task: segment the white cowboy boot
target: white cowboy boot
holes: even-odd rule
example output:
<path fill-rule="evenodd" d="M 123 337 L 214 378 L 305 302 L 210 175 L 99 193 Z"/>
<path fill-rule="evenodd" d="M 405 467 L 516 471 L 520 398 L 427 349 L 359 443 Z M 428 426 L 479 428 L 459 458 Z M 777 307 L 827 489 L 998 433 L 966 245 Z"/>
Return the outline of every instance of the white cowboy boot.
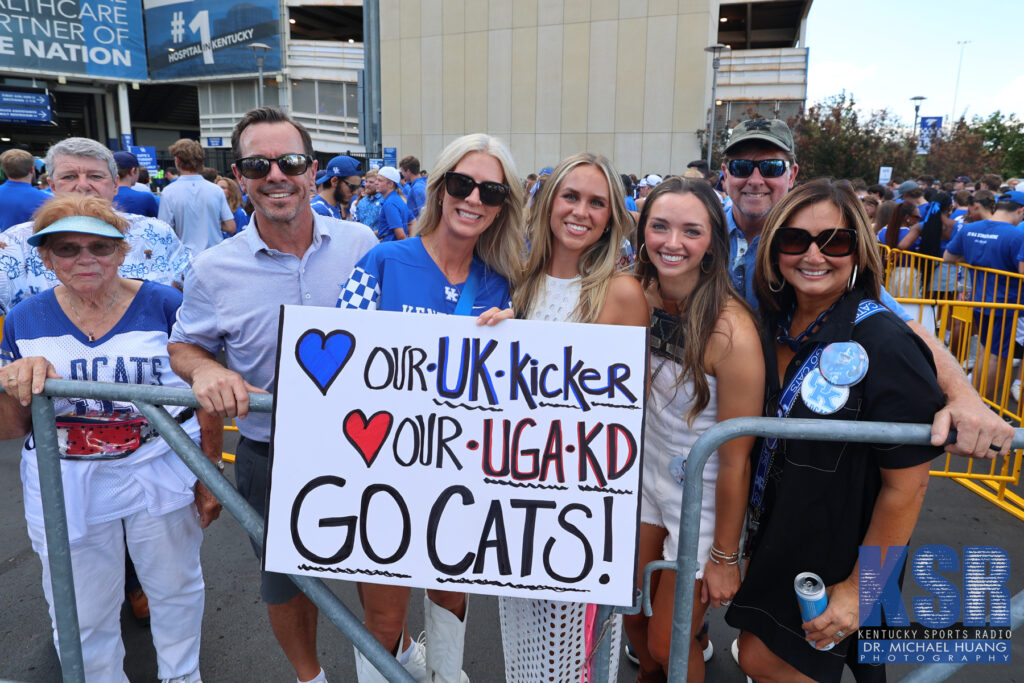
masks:
<path fill-rule="evenodd" d="M 361 683 L 388 683 L 388 679 L 376 669 L 372 663 L 366 658 L 358 648 L 354 647 L 357 680 Z"/>
<path fill-rule="evenodd" d="M 426 655 L 427 671 L 433 683 L 469 683 L 469 678 L 462 670 L 466 620 L 468 616 L 468 596 L 465 617 L 462 621 L 451 612 L 435 604 L 425 593 L 424 598 L 424 607 L 427 648 Z"/>

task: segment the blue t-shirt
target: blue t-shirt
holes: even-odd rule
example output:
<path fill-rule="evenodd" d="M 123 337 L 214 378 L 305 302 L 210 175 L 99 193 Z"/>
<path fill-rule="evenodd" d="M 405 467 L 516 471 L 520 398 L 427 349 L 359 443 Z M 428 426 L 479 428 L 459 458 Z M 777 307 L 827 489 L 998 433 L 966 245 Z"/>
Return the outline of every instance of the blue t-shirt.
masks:
<path fill-rule="evenodd" d="M 381 194 L 377 193 L 363 198 L 356 204 L 355 213 L 355 221 L 372 228 L 375 232 L 378 224 L 381 205 L 383 201 Z"/>
<path fill-rule="evenodd" d="M 33 212 L 50 197 L 27 182 L 9 180 L 0 186 L 0 231 L 31 219 Z"/>
<path fill-rule="evenodd" d="M 625 203 L 627 210 L 635 212 L 638 210 L 635 200 L 633 197 L 627 195 L 625 198 Z"/>
<path fill-rule="evenodd" d="M 376 231 L 381 242 L 395 241 L 394 229 L 402 229 L 408 232 L 408 224 L 415 218 L 400 195 L 395 191 L 385 197 L 381 207 Z"/>
<path fill-rule="evenodd" d="M 151 193 L 144 192 L 120 185 L 113 201 L 115 207 L 127 213 L 141 215 L 156 218 L 158 215 L 158 205 L 155 196 Z"/>
<path fill-rule="evenodd" d="M 370 251 L 358 262 L 347 282 L 343 284 L 337 306 L 341 308 L 353 308 L 422 313 L 454 314 L 466 283 L 450 283 L 428 253 L 418 236 L 404 240 L 381 244 Z M 475 255 L 470 269 L 478 279 L 477 291 L 473 302 L 471 315 L 476 316 L 492 307 L 506 308 L 511 304 L 509 285 L 504 277 L 489 268 Z"/>
<path fill-rule="evenodd" d="M 342 220 L 341 210 L 340 206 L 333 206 L 326 201 L 323 197 L 318 194 L 312 198 L 310 203 L 313 211 L 321 215 Z"/>
<path fill-rule="evenodd" d="M 950 254 L 963 257 L 964 261 L 970 265 L 1017 273 L 1018 263 L 1024 256 L 1024 231 L 1007 222 L 988 220 L 983 220 L 965 225 L 951 240 L 947 248 Z M 983 288 L 981 294 L 984 301 L 997 302 L 1016 301 L 1016 286 L 1010 286 L 1011 296 L 1007 297 L 1006 278 L 1000 278 L 996 273 L 985 273 L 983 283 L 975 282 L 975 295 L 980 284 Z"/>
<path fill-rule="evenodd" d="M 415 218 L 418 217 L 426 201 L 426 192 L 427 178 L 420 176 L 408 185 L 407 198 L 407 206 Z"/>

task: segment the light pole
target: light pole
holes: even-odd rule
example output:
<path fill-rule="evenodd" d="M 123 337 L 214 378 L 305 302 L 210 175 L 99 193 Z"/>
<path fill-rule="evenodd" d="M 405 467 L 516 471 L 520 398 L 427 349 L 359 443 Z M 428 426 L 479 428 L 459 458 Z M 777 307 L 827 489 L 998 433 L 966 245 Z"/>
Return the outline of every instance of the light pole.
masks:
<path fill-rule="evenodd" d="M 955 123 L 956 119 L 956 107 L 958 96 L 958 92 L 964 52 L 966 45 L 972 42 L 968 40 L 963 40 L 956 43 L 960 48 L 960 53 L 957 73 L 953 96 L 953 105 L 949 123 Z"/>
<path fill-rule="evenodd" d="M 711 53 L 713 57 L 712 65 L 713 69 L 711 108 L 707 146 L 707 163 L 709 168 L 711 168 L 715 121 L 717 89 L 717 75 L 720 65 L 720 56 L 722 52 L 730 48 L 726 45 L 718 43 L 704 48 L 704 51 Z"/>
<path fill-rule="evenodd" d="M 917 134 L 917 126 L 921 104 L 927 97 L 918 95 L 910 98 L 911 101 L 914 102 L 914 123 L 912 129 L 912 134 L 915 135 Z"/>
<path fill-rule="evenodd" d="M 253 50 L 257 61 L 259 87 L 258 88 L 258 95 L 257 106 L 262 107 L 264 103 L 264 94 L 263 71 L 264 62 L 266 53 L 272 48 L 268 45 L 263 43 L 256 42 L 248 45 L 249 48 Z"/>

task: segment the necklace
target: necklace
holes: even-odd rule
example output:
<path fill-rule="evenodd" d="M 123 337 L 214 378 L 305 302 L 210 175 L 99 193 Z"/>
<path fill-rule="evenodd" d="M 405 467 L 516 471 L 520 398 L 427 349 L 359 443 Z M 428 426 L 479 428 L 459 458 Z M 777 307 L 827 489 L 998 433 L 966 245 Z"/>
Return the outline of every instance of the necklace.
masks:
<path fill-rule="evenodd" d="M 78 321 L 76 324 L 87 337 L 88 342 L 94 342 L 97 336 L 92 332 L 85 329 L 85 318 L 79 313 L 72 300 L 70 292 L 66 292 L 65 297 L 66 301 L 74 316 Z M 119 291 L 115 291 L 111 298 L 109 303 L 98 319 L 96 324 L 102 323 L 110 312 L 119 301 L 120 297 Z M 96 326 L 90 326 L 94 331 Z"/>
<path fill-rule="evenodd" d="M 791 310 L 784 320 L 780 320 L 778 327 L 779 332 L 775 339 L 777 343 L 786 345 L 795 352 L 799 350 L 800 344 L 812 335 L 824 322 L 846 295 L 843 295 L 838 299 L 827 309 L 817 316 L 807 327 L 807 328 L 796 337 L 789 336 L 789 328 L 792 322 L 793 310 Z"/>

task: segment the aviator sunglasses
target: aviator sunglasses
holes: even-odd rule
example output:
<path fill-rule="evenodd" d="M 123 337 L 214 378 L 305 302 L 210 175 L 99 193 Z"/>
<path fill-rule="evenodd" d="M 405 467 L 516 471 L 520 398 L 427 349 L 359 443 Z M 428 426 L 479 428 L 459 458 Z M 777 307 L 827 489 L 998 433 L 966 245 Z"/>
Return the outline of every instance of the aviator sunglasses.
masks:
<path fill-rule="evenodd" d="M 494 207 L 501 206 L 509 193 L 509 188 L 506 184 L 490 181 L 476 182 L 472 177 L 458 172 L 451 171 L 444 174 L 445 188 L 448 194 L 457 199 L 463 199 L 469 196 L 475 188 L 479 188 L 479 198 L 483 204 Z"/>
<path fill-rule="evenodd" d="M 82 250 L 86 249 L 89 253 L 95 257 L 106 257 L 112 255 L 116 249 L 117 243 L 111 239 L 104 241 L 96 241 L 84 246 L 76 243 L 66 242 L 59 243 L 50 247 L 50 252 L 54 255 L 61 258 L 74 258 L 78 257 Z"/>
<path fill-rule="evenodd" d="M 824 230 L 817 235 L 813 235 L 805 229 L 792 227 L 781 227 L 776 231 L 775 245 L 779 253 L 790 255 L 799 255 L 805 253 L 813 242 L 824 256 L 839 257 L 850 255 L 855 249 L 857 242 L 857 233 L 855 229 L 849 228 L 835 228 Z"/>
<path fill-rule="evenodd" d="M 755 167 L 759 170 L 762 178 L 776 178 L 782 176 L 790 166 L 790 161 L 781 159 L 765 159 L 757 161 L 746 159 L 734 159 L 727 162 L 727 167 L 731 175 L 738 178 L 747 178 L 751 176 Z"/>
<path fill-rule="evenodd" d="M 294 153 L 282 155 L 276 158 L 269 158 L 261 156 L 252 156 L 240 158 L 235 161 L 235 165 L 241 175 L 248 179 L 262 179 L 269 174 L 273 163 L 277 164 L 282 173 L 292 176 L 300 175 L 306 172 L 313 162 L 312 156 Z"/>

